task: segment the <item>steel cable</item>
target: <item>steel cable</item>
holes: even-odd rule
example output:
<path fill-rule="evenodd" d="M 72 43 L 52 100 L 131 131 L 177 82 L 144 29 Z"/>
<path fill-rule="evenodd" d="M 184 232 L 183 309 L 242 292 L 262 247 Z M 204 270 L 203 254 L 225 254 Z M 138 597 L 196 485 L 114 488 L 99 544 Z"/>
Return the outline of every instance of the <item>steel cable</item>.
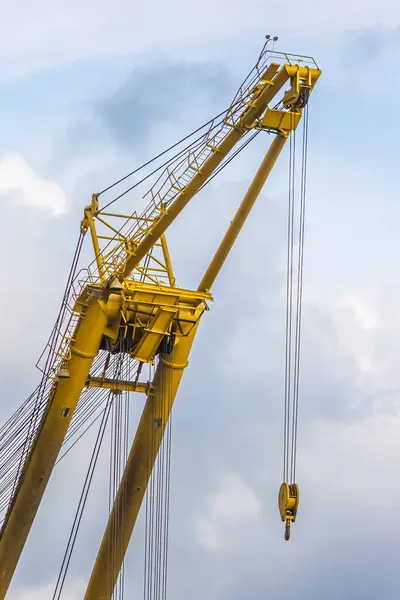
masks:
<path fill-rule="evenodd" d="M 284 424 L 283 481 L 291 484 L 295 483 L 296 475 L 299 393 L 301 342 L 301 333 L 304 257 L 307 161 L 308 137 L 308 105 L 306 105 L 303 123 L 301 158 L 300 195 L 300 207 L 296 201 L 296 133 L 293 129 L 289 142 L 289 182 L 287 232 L 286 289 L 285 344 L 284 410 Z M 298 232 L 297 241 L 295 239 L 295 227 Z M 295 112 L 292 112 L 292 120 Z"/>
<path fill-rule="evenodd" d="M 305 215 L 306 209 L 307 166 L 308 134 L 308 119 L 309 113 L 307 104 L 304 111 L 302 156 L 300 201 L 301 203 L 300 212 L 298 260 L 298 272 L 296 304 L 296 328 L 295 351 L 294 380 L 294 401 L 293 414 L 292 437 L 292 483 L 296 480 L 297 439 L 298 429 L 299 384 L 300 374 L 301 331 L 302 313 L 303 282 L 304 260 Z"/>
<path fill-rule="evenodd" d="M 261 69 L 265 68 L 268 59 L 264 61 L 263 60 L 268 53 L 267 49 L 268 39 L 263 47 L 256 65 L 249 72 L 240 86 L 239 90 L 230 106 L 208 121 L 154 157 L 111 184 L 96 195 L 99 196 L 105 193 L 137 173 L 174 149 L 207 127 L 212 125 L 211 130 L 222 124 L 223 119 L 214 125 L 217 119 L 225 116 L 231 112 L 241 104 L 244 93 L 252 89 L 256 82 L 260 78 Z M 163 166 L 167 165 L 183 152 L 184 152 L 204 137 L 201 136 L 191 144 L 164 164 Z M 118 199 L 116 198 L 100 210 L 103 210 Z M 152 173 L 153 175 L 158 169 Z"/>

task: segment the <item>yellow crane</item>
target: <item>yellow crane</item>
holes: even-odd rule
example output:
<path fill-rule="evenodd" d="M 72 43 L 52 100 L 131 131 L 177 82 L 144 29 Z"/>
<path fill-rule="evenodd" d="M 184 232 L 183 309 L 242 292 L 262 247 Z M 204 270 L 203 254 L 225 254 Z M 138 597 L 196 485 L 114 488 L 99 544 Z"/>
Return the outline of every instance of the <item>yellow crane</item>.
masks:
<path fill-rule="evenodd" d="M 201 318 L 212 301 L 211 289 L 278 157 L 298 126 L 320 72 L 313 59 L 270 51 L 266 43 L 255 66 L 243 83 L 227 111 L 209 123 L 197 138 L 166 161 L 155 173 L 157 178 L 146 195 L 149 204 L 141 214 L 121 215 L 108 210 L 113 201 L 100 208 L 101 194 L 95 194 L 84 212 L 78 244 L 60 313 L 48 345 L 42 368 L 43 379 L 24 410 L 29 412 L 29 430 L 12 459 L 7 455 L 8 474 L 3 474 L 2 491 L 9 494 L 0 536 L 0 598 L 5 597 L 62 446 L 69 434 L 71 422 L 85 395 L 100 390 L 114 399 L 124 393 L 138 392 L 145 395 L 144 407 L 134 439 L 118 478 L 108 521 L 87 587 L 85 600 L 109 599 L 113 596 L 129 542 L 137 520 L 168 425 L 169 417 Z M 223 166 L 260 132 L 268 142 L 268 148 L 248 189 L 197 289 L 190 290 L 177 286 L 165 235 L 167 230 L 186 206 Z M 290 479 L 287 463 L 279 496 L 279 507 L 288 540 L 290 524 L 296 517 L 299 487 Z M 86 270 L 76 272 L 84 237 L 88 232 L 91 238 L 95 260 Z M 10 432 L 22 413 L 18 413 L 8 424 L 7 435 L 1 431 L 0 440 L 12 440 Z M 115 366 L 121 356 L 130 363 L 124 378 Z M 141 378 L 145 364 L 149 366 L 153 379 L 144 382 Z M 285 422 L 285 450 L 289 450 L 290 424 Z M 289 403 L 289 388 L 284 401 Z"/>

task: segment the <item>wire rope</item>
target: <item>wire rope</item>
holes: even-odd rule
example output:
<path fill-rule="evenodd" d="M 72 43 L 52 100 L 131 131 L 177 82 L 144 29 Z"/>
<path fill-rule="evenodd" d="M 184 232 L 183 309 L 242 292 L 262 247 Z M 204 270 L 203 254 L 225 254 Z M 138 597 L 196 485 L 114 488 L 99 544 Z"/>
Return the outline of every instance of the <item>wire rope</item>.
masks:
<path fill-rule="evenodd" d="M 296 133 L 294 126 L 294 111 L 291 112 L 293 130 L 289 142 L 289 164 L 287 232 L 286 281 L 285 347 L 284 407 L 283 456 L 283 481 L 294 485 L 296 478 L 299 397 L 301 343 L 302 301 L 303 293 L 304 250 L 305 230 L 307 162 L 308 138 L 308 105 L 306 105 L 304 112 L 301 153 L 300 198 L 298 202 L 296 191 L 296 166 L 297 162 Z"/>
<path fill-rule="evenodd" d="M 99 196 L 105 193 L 137 173 L 174 149 L 204 129 L 209 126 L 217 127 L 218 125 L 222 124 L 223 120 L 213 126 L 216 120 L 227 115 L 234 110 L 237 106 L 241 104 L 244 92 L 251 90 L 256 81 L 260 75 L 260 68 L 266 67 L 266 61 L 262 62 L 267 53 L 267 48 L 269 41 L 267 38 L 261 51 L 256 65 L 249 72 L 243 81 L 233 101 L 230 106 L 205 123 L 194 130 L 169 147 L 127 174 L 123 176 L 105 188 L 96 195 Z M 193 144 L 200 140 L 204 136 L 200 136 Z M 171 161 L 167 161 L 164 166 L 170 162 Z M 111 203 L 116 202 L 115 198 Z M 190 145 L 184 150 L 189 149 Z M 101 210 L 105 210 L 104 206 Z"/>
<path fill-rule="evenodd" d="M 107 409 L 103 414 L 96 440 L 88 468 L 80 498 L 68 540 L 67 546 L 64 555 L 53 595 L 52 600 L 59 600 L 64 586 L 77 536 L 86 504 L 94 473 L 104 436 L 112 403 L 111 398 L 111 391 L 108 398 Z"/>

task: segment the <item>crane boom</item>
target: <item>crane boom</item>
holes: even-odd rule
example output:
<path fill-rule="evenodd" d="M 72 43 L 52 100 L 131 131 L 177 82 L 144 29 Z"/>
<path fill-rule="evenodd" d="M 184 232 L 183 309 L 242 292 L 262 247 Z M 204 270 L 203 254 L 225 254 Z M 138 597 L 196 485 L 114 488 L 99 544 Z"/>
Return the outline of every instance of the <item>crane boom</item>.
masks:
<path fill-rule="evenodd" d="M 122 272 L 124 278 L 128 277 L 134 268 L 149 250 L 154 243 L 166 230 L 212 174 L 248 130 L 254 127 L 255 122 L 266 109 L 267 105 L 279 92 L 289 78 L 288 67 L 284 66 L 280 69 L 278 64 L 272 63 L 262 76 L 255 90 L 250 98 L 249 105 L 232 125 L 228 134 L 223 138 L 218 146 L 211 150 L 210 156 L 204 163 L 199 172 L 196 172 L 186 186 L 182 189 L 169 207 L 164 205 L 162 214 L 156 219 L 143 240 L 126 260 Z M 154 211 L 158 211 L 160 207 L 156 207 Z"/>
<path fill-rule="evenodd" d="M 150 208 L 142 215 L 127 217 L 137 223 L 126 232 L 111 225 L 106 219 L 119 216 L 99 210 L 97 195 L 85 209 L 82 232 L 90 230 L 97 269 L 97 278 L 90 277 L 83 283 L 72 308 L 73 324 L 61 340 L 56 359 L 48 375 L 53 381 L 44 412 L 15 487 L 0 534 L 0 599 L 5 597 L 82 392 L 86 386 L 104 387 L 113 391 L 127 389 L 146 392 L 146 402 L 114 503 L 84 600 L 95 600 L 111 598 L 148 483 L 202 314 L 212 299 L 210 289 L 233 245 L 289 136 L 297 128 L 305 104 L 320 75 L 317 65 L 305 66 L 284 56 L 282 62 L 258 61 L 251 86 L 242 91 L 226 113 L 220 138 L 207 143 L 195 157 L 189 155 L 187 166 L 180 175 L 169 179 L 173 184 L 166 192 L 162 185 L 158 191 L 152 191 Z M 238 143 L 249 131 L 254 129 L 274 134 L 274 139 L 196 292 L 177 287 L 164 233 L 186 206 L 213 175 Z M 137 382 L 105 378 L 105 370 L 102 378 L 91 377 L 91 367 L 98 354 L 121 351 L 123 341 L 125 350 L 138 366 L 138 377 L 143 364 L 160 360 L 153 379 L 148 385 Z M 111 535 L 123 538 L 123 547 L 111 570 L 106 564 Z M 148 260 L 156 247 L 161 248 L 163 256 L 151 275 Z M 108 227 L 114 232 L 111 237 L 97 235 L 96 222 Z M 169 276 L 163 284 L 155 273 L 164 269 Z M 170 400 L 165 404 L 165 380 L 170 388 Z M 277 96 L 287 82 L 291 86 L 282 96 Z M 155 426 L 157 430 L 150 441 L 148 433 Z M 275 108 L 268 107 L 272 100 L 277 101 Z M 106 247 L 100 247 L 103 239 L 108 240 Z"/>

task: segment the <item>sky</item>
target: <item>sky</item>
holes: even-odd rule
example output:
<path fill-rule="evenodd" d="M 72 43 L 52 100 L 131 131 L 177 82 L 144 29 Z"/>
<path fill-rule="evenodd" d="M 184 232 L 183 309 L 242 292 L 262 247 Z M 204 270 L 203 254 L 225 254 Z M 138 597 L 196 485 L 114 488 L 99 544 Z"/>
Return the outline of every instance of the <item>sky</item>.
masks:
<path fill-rule="evenodd" d="M 397 471 L 400 434 L 399 318 L 398 163 L 396 103 L 400 86 L 397 58 L 400 48 L 400 5 L 393 0 L 324 3 L 306 0 L 301 4 L 205 0 L 200 6 L 177 0 L 136 5 L 126 0 L 17 1 L 4 7 L 0 28 L 0 98 L 2 129 L 0 140 L 0 266 L 3 277 L 0 323 L 4 341 L 0 364 L 2 387 L 1 418 L 9 416 L 36 386 L 40 376 L 34 366 L 54 323 L 79 230 L 81 213 L 93 194 L 225 108 L 258 55 L 266 33 L 280 36 L 276 49 L 314 56 L 323 73 L 310 101 L 310 119 L 298 458 L 297 476 L 301 494 L 299 514 L 289 543 L 285 544 L 276 499 L 282 475 L 282 428 L 284 389 L 284 301 L 288 154 L 283 153 L 213 290 L 215 301 L 203 319 L 174 412 L 170 534 L 169 597 L 217 600 L 279 598 L 293 589 L 298 600 L 397 598 L 397 570 L 400 529 L 396 516 L 400 486 Z M 179 285 L 195 287 L 262 158 L 268 140 L 260 135 L 184 212 L 168 236 Z M 93 440 L 89 435 L 54 473 L 7 598 L 11 600 L 51 598 Z M 85 518 L 63 599 L 81 599 L 105 521 L 104 473 L 94 480 L 90 514 Z M 141 520 L 127 557 L 127 592 L 141 594 L 143 524 Z M 140 413 L 141 398 L 132 405 L 133 423 Z M 123 211 L 136 198 L 130 197 L 120 204 Z"/>

